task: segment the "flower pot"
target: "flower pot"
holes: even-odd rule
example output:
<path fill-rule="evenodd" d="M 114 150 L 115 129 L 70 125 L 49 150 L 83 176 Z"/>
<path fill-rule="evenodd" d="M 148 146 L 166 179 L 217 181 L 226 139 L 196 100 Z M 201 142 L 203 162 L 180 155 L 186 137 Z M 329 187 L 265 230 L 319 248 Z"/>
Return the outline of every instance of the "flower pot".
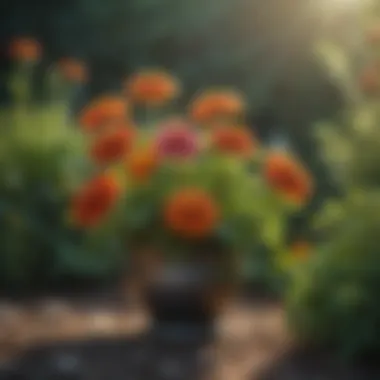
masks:
<path fill-rule="evenodd" d="M 137 287 L 143 302 L 152 320 L 153 331 L 160 334 L 182 336 L 181 340 L 186 335 L 200 338 L 202 336 L 207 339 L 213 336 L 215 322 L 223 306 L 226 302 L 231 289 L 232 281 L 224 276 L 224 269 L 227 263 L 222 259 L 223 255 L 218 256 L 199 251 L 193 255 L 177 260 L 163 256 L 153 249 L 144 247 L 145 249 L 136 251 L 132 258 L 132 272 L 136 278 Z M 233 268 L 230 264 L 229 269 Z"/>
<path fill-rule="evenodd" d="M 188 247 L 185 255 L 168 255 L 150 245 L 140 245 L 133 250 L 129 267 L 134 278 L 130 278 L 134 284 L 134 288 L 145 305 L 152 320 L 153 331 L 161 333 L 179 335 L 184 339 L 184 335 L 212 337 L 216 320 L 222 309 L 236 285 L 237 264 L 236 256 L 216 242 L 211 239 Z"/>
<path fill-rule="evenodd" d="M 144 300 L 153 322 L 153 330 L 160 334 L 167 335 L 176 335 L 184 339 L 186 335 L 189 337 L 195 337 L 198 339 L 207 339 L 212 338 L 216 319 L 220 311 L 220 306 L 223 299 L 222 288 L 216 279 L 214 271 L 209 267 L 200 262 L 188 262 L 182 263 L 167 262 L 158 269 L 149 280 L 145 289 Z"/>

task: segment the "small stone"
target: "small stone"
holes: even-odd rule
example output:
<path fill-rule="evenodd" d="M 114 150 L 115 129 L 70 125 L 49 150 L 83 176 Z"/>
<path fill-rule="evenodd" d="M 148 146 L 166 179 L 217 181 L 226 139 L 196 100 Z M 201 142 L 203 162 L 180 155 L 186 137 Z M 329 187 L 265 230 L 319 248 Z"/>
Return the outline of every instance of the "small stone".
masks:
<path fill-rule="evenodd" d="M 90 316 L 90 321 L 91 327 L 90 325 L 91 330 L 93 330 L 103 332 L 104 332 L 116 329 L 117 322 L 114 316 L 111 314 L 103 312 L 99 312 Z"/>
<path fill-rule="evenodd" d="M 50 370 L 50 374 L 49 378 L 56 380 L 78 380 L 83 378 L 83 373 L 82 365 L 81 361 L 77 355 L 69 353 L 62 353 L 57 355 L 52 358 Z"/>
<path fill-rule="evenodd" d="M 15 307 L 10 304 L 0 304 L 0 324 L 3 328 L 6 326 L 14 326 L 20 322 L 22 317 L 22 315 L 20 311 Z"/>

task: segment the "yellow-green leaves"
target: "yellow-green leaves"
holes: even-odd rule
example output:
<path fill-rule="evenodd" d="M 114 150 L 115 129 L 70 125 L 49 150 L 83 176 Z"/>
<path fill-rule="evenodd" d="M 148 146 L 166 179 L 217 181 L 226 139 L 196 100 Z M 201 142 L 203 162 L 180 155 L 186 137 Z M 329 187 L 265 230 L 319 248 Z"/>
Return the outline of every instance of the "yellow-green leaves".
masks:
<path fill-rule="evenodd" d="M 345 51 L 341 48 L 333 43 L 326 41 L 322 41 L 317 44 L 315 51 L 317 57 L 325 66 L 330 76 L 338 85 L 342 89 L 342 93 L 347 96 L 347 100 L 352 101 L 358 100 L 358 94 L 356 86 L 355 77 L 353 73 L 352 61 L 350 56 L 350 52 Z"/>
<path fill-rule="evenodd" d="M 325 204 L 321 211 L 314 217 L 313 224 L 316 229 L 326 229 L 342 221 L 345 216 L 345 211 L 344 202 L 330 201 L 325 203 Z"/>

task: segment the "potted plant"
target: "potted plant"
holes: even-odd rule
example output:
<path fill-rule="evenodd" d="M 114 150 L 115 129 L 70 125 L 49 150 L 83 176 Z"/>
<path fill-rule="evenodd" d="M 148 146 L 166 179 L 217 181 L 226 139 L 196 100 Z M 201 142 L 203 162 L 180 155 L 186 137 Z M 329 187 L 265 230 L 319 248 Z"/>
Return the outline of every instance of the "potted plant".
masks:
<path fill-rule="evenodd" d="M 263 243 L 274 249 L 282 248 L 287 215 L 308 201 L 312 192 L 312 182 L 308 173 L 296 159 L 286 152 L 265 150 L 258 142 L 243 121 L 245 104 L 240 95 L 230 90 L 211 90 L 202 92 L 190 103 L 187 112 L 175 113 L 169 108 L 180 92 L 180 84 L 165 71 L 140 71 L 127 81 L 124 95 L 105 95 L 89 104 L 83 111 L 79 120 L 88 139 L 89 158 L 94 164 L 94 175 L 74 193 L 70 213 L 73 222 L 90 233 L 97 234 L 100 230 L 117 231 L 131 257 L 132 272 L 138 276 L 140 284 L 144 285 L 144 294 L 156 322 L 197 321 L 211 326 L 226 295 L 238 284 L 242 266 L 256 244 Z M 136 121 L 136 115 L 142 117 Z"/>

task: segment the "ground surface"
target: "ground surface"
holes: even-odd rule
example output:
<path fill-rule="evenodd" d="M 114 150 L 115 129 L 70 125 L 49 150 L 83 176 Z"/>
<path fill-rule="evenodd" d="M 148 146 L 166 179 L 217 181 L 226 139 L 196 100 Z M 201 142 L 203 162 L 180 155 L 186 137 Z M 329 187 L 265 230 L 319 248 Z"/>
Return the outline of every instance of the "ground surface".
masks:
<path fill-rule="evenodd" d="M 201 344 L 194 340 L 186 343 L 186 339 L 179 342 L 153 340 L 147 331 L 151 322 L 142 308 L 132 305 L 122 306 L 117 302 L 112 303 L 109 299 L 93 303 L 88 298 L 84 300 L 44 299 L 12 304 L 3 302 L 0 306 L 0 353 L 4 363 L 11 357 L 19 358 L 23 372 L 29 373 L 30 378 L 43 368 L 65 364 L 59 364 L 60 360 L 67 365 L 81 361 L 82 370 L 90 375 L 92 366 L 97 372 L 91 374 L 91 380 L 104 379 L 114 372 L 113 380 L 120 378 L 148 380 L 163 379 L 207 379 L 225 380 L 244 379 L 265 366 L 283 346 L 287 339 L 282 310 L 276 304 L 267 304 L 254 307 L 240 302 L 230 305 L 220 317 L 216 341 L 208 345 Z M 176 367 L 181 368 L 182 375 L 176 374 Z M 160 371 L 168 374 L 161 376 Z"/>
<path fill-rule="evenodd" d="M 185 339 L 163 339 L 153 338 L 149 331 L 150 322 L 148 316 L 140 306 L 107 297 L 103 299 L 87 297 L 83 299 L 39 299 L 32 302 L 0 303 L 0 379 L 15 379 L 1 374 L 1 367 L 6 368 L 10 358 L 15 358 L 18 380 L 57 379 L 55 373 L 62 373 L 59 379 L 104 380 L 245 380 L 380 380 L 380 373 L 370 369 L 341 365 L 327 356 L 290 353 L 289 349 L 291 340 L 286 331 L 283 310 L 275 302 L 256 304 L 237 301 L 228 307 L 219 319 L 216 342 L 206 345 L 196 341 L 191 331 Z"/>

